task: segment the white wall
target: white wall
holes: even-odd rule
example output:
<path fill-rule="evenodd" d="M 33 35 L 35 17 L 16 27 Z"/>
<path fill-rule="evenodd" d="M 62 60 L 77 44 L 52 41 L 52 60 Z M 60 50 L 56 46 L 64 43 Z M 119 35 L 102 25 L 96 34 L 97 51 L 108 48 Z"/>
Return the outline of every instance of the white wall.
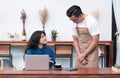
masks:
<path fill-rule="evenodd" d="M 38 14 L 40 10 L 44 7 L 46 7 L 49 13 L 48 21 L 47 22 L 45 26 L 48 40 L 49 42 L 51 39 L 50 34 L 50 30 L 54 28 L 55 29 L 57 30 L 59 34 L 58 35 L 57 40 L 66 40 L 70 41 L 72 40 L 71 33 L 71 27 L 72 29 L 71 23 L 72 23 L 66 15 L 66 10 L 71 6 L 77 4 L 75 5 L 80 5 L 84 13 L 91 14 L 92 11 L 95 10 L 99 10 L 100 14 L 100 17 L 98 21 L 100 27 L 101 33 L 100 40 L 111 40 L 111 21 L 112 17 L 111 13 L 112 1 L 110 0 L 0 0 L 0 40 L 9 40 L 9 39 L 7 35 L 8 31 L 9 33 L 13 33 L 17 32 L 20 36 L 21 35 L 22 29 L 22 22 L 20 18 L 20 12 L 23 8 L 26 11 L 27 15 L 26 25 L 26 29 L 28 40 L 30 36 L 35 30 L 42 30 L 42 26 L 39 18 L 39 14 Z"/>

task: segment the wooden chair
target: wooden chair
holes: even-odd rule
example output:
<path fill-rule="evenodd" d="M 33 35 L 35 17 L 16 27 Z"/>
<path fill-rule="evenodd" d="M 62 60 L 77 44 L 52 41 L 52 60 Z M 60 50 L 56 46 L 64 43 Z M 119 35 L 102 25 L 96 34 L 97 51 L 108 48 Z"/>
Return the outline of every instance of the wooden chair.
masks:
<path fill-rule="evenodd" d="M 73 45 L 71 44 L 56 44 L 54 45 L 56 56 L 56 58 L 70 58 L 70 67 L 74 66 L 73 65 L 73 56 L 72 58 L 73 54 Z"/>
<path fill-rule="evenodd" d="M 12 63 L 12 58 L 11 49 L 11 45 L 9 44 L 0 44 L 0 58 L 2 59 L 3 63 L 4 66 L 4 60 L 8 60 L 10 64 L 9 65 L 10 67 L 13 66 Z"/>

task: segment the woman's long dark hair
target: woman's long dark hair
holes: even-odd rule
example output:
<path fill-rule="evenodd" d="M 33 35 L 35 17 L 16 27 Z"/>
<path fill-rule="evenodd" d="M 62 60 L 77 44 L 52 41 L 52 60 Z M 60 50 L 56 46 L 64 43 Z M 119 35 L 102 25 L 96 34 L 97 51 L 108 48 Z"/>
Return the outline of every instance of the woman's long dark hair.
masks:
<path fill-rule="evenodd" d="M 44 31 L 35 31 L 31 36 L 28 42 L 26 47 L 25 52 L 25 54 L 27 50 L 30 49 L 38 48 L 38 45 L 41 38 L 41 36 L 43 33 L 46 37 L 46 35 Z"/>

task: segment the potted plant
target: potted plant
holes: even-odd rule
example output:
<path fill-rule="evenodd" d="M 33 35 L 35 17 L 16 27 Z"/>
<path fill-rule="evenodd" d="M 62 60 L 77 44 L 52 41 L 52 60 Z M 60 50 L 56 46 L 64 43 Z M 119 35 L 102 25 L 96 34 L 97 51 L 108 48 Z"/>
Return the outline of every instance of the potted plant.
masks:
<path fill-rule="evenodd" d="M 114 64 L 116 65 L 112 66 L 112 71 L 120 73 L 120 65 Z"/>
<path fill-rule="evenodd" d="M 52 31 L 51 29 L 51 35 L 52 41 L 56 41 L 57 34 L 58 34 L 57 30 L 53 29 Z"/>

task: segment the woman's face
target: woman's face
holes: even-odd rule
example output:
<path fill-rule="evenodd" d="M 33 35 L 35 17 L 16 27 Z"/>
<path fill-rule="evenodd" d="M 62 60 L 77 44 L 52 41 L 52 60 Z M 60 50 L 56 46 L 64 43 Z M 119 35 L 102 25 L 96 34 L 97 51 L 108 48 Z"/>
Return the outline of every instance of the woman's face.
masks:
<path fill-rule="evenodd" d="M 40 44 L 46 44 L 47 42 L 46 36 L 42 33 L 41 36 L 40 40 Z"/>

